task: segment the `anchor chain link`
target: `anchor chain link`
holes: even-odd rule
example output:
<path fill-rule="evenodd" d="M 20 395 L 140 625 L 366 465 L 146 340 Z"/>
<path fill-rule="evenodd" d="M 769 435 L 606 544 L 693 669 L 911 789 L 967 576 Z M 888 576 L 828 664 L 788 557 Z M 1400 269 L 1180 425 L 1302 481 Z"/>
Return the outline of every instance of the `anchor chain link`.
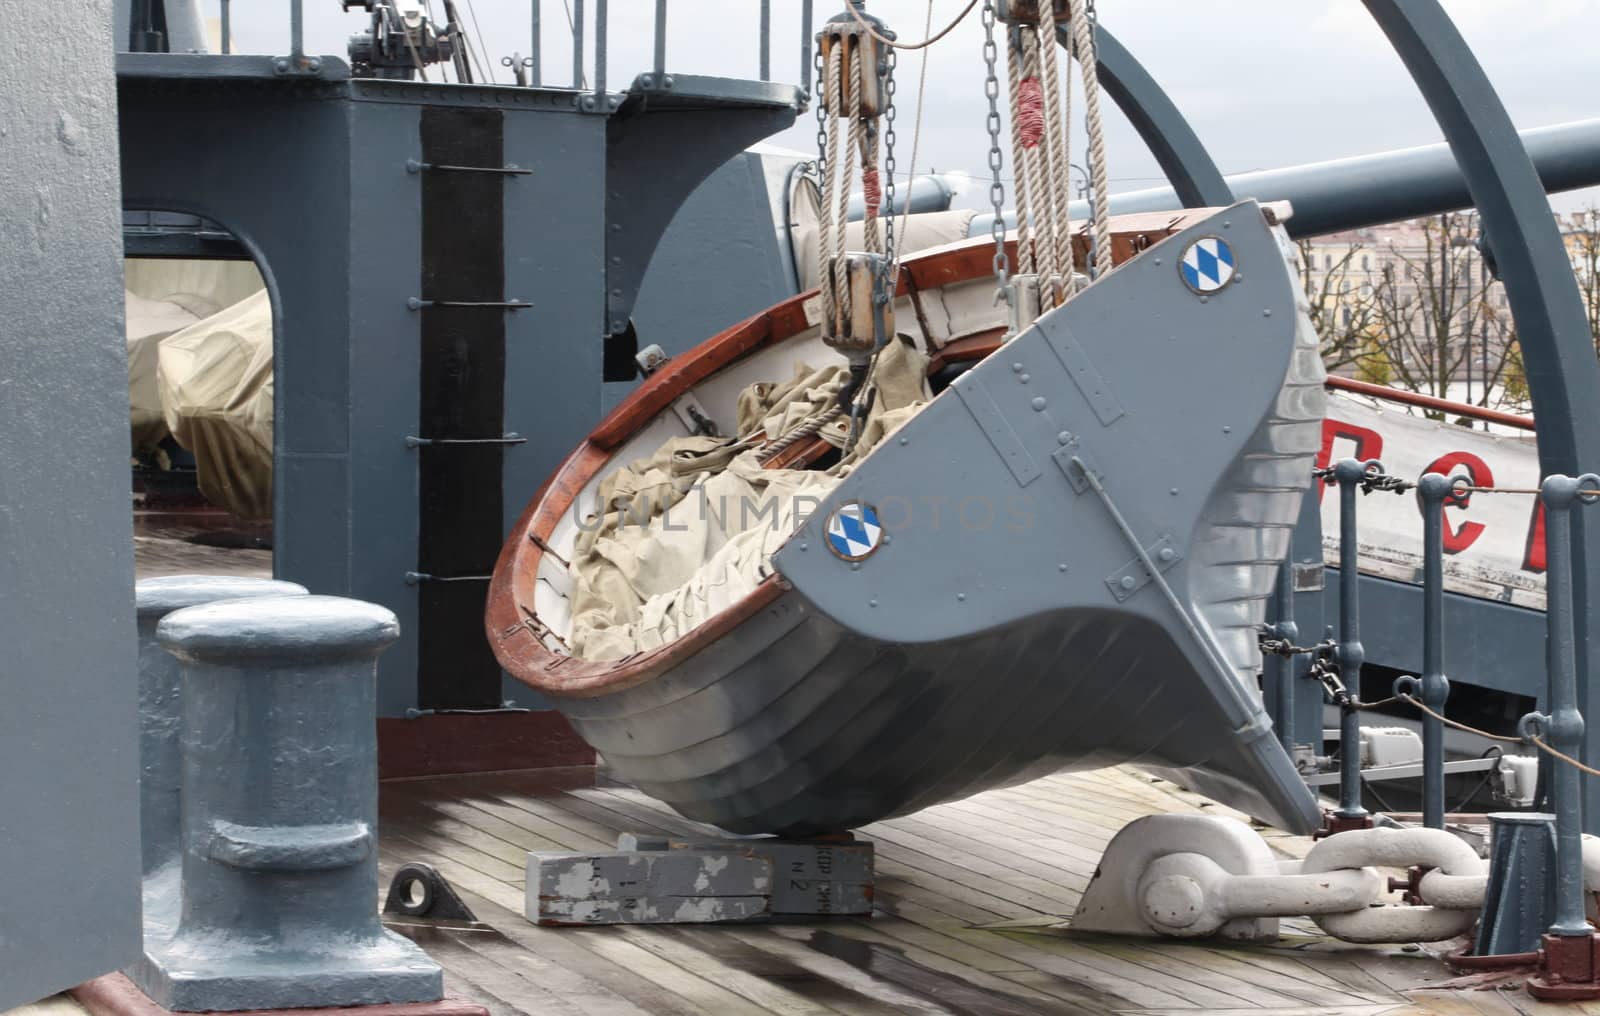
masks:
<path fill-rule="evenodd" d="M 986 69 L 984 92 L 989 107 L 986 124 L 990 138 L 989 165 L 992 176 L 990 195 L 994 215 L 991 231 L 995 244 L 993 268 L 997 286 L 996 303 L 1009 300 L 1008 282 L 1010 271 L 1010 263 L 1005 247 L 1006 226 L 1004 213 L 1005 189 L 1002 180 L 1003 157 L 1000 139 L 1002 122 L 999 109 L 1000 84 L 996 69 L 999 51 L 995 38 L 997 18 L 994 0 L 985 0 L 981 15 L 981 20 L 985 33 L 983 53 Z"/>

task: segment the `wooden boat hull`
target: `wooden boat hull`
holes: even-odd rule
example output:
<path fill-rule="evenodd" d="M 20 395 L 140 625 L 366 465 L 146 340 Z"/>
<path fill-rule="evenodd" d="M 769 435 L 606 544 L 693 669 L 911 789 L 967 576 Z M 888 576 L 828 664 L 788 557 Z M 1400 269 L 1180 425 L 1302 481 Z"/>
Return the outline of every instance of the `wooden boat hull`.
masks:
<path fill-rule="evenodd" d="M 803 305 L 782 306 L 691 353 L 670 381 L 654 378 L 551 479 L 512 534 L 491 589 L 488 629 L 504 666 L 549 696 L 618 776 L 688 816 L 737 832 L 815 833 L 850 827 L 1053 771 L 1139 762 L 1288 829 L 1309 829 L 1320 814 L 1260 708 L 1256 632 L 1306 490 L 1320 437 L 1323 377 L 1316 341 L 1280 242 L 1251 202 L 1196 222 L 1123 266 L 976 365 L 852 472 L 771 560 L 776 573 L 743 601 L 668 645 L 611 664 L 577 660 L 552 647 L 538 604 L 549 603 L 547 551 L 604 468 L 639 451 L 627 446 L 681 394 L 806 328 Z M 907 314 L 951 356 L 970 338 L 992 333 L 994 316 L 947 297 L 952 287 L 979 285 L 992 248 L 970 247 L 909 263 L 901 295 L 921 293 Z M 834 513 L 853 504 L 888 503 L 949 505 L 946 523 L 910 517 L 864 559 L 848 560 L 824 550 Z M 1250 284 L 1208 294 L 1184 288 L 1177 264 L 1188 244 L 1224 234 Z M 974 498 L 995 510 L 981 527 L 961 513 Z M 1026 501 L 1028 526 L 1015 529 L 1001 512 Z"/>

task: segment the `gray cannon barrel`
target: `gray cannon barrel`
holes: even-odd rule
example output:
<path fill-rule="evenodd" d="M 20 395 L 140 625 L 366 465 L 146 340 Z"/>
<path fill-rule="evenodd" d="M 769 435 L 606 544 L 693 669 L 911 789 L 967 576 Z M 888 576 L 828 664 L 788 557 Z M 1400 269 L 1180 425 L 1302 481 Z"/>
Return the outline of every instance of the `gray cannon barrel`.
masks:
<path fill-rule="evenodd" d="M 1225 178 L 1236 199 L 1251 197 L 1263 202 L 1289 200 L 1295 213 L 1286 225 L 1291 237 L 1311 236 L 1387 223 L 1473 206 L 1465 180 L 1447 145 L 1439 144 L 1305 165 L 1238 174 Z M 1521 131 L 1520 136 L 1548 194 L 1600 185 L 1600 118 Z M 1171 187 L 1112 194 L 1110 214 L 1164 211 L 1182 207 Z M 993 213 L 976 215 L 969 226 L 968 236 L 988 236 L 993 220 Z M 1070 213 L 1075 220 L 1088 216 L 1088 205 L 1080 201 L 1071 204 Z M 1014 212 L 1006 212 L 1008 227 L 1015 224 Z"/>
<path fill-rule="evenodd" d="M 308 590 L 295 583 L 244 576 L 210 575 L 177 575 L 142 580 L 136 586 L 140 718 L 141 806 L 141 842 L 144 874 L 149 875 L 179 858 L 181 765 L 179 731 L 181 723 L 180 670 L 177 660 L 156 643 L 156 627 L 166 615 L 184 608 L 223 600 L 271 596 L 304 595 Z"/>
<path fill-rule="evenodd" d="M 183 903 L 177 934 L 150 952 L 152 970 L 142 985 L 155 1001 L 171 1009 L 189 1011 L 327 1007 L 438 1000 L 442 994 L 441 970 L 412 943 L 383 929 L 378 918 L 377 822 L 376 657 L 400 635 L 395 615 L 380 606 L 333 597 L 301 596 L 223 602 L 180 610 L 159 623 L 157 639 L 183 663 Z"/>

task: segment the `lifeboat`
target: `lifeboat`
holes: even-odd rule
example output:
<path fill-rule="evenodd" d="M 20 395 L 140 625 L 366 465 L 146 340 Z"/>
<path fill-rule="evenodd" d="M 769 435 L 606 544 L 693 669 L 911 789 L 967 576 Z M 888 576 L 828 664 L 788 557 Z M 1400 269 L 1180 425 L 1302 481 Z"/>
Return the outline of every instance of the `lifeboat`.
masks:
<path fill-rule="evenodd" d="M 733 433 L 750 406 L 794 378 L 837 370 L 844 359 L 820 341 L 816 294 L 794 297 L 669 360 L 598 426 L 538 491 L 506 541 L 491 583 L 485 626 L 502 666 L 561 710 L 614 774 L 686 816 L 738 833 L 809 835 L 842 830 L 1050 772 L 1138 764 L 1274 824 L 1301 833 L 1319 823 L 1317 803 L 1273 734 L 1260 699 L 1258 629 L 1308 487 L 1320 439 L 1324 373 L 1279 207 L 1245 202 L 1232 207 L 1113 219 L 1117 268 L 1010 337 L 995 292 L 992 243 L 966 242 L 906 258 L 895 290 L 895 330 L 926 386 L 869 450 L 840 451 L 825 412 L 772 414 L 750 433 Z M 757 516 L 768 529 L 753 544 L 722 516 L 712 552 L 742 540 L 741 563 L 668 592 L 635 589 L 595 526 L 633 525 L 627 562 L 649 568 L 679 552 L 668 508 L 617 524 L 616 491 L 655 482 L 681 508 L 720 475 L 714 467 L 677 484 L 654 473 L 668 449 L 677 457 L 706 454 L 760 486 L 755 468 L 778 470 L 811 498 L 802 510 Z M 622 609 L 628 623 L 583 627 L 609 604 L 606 586 L 649 601 Z M 586 561 L 613 572 L 585 577 Z M 1087 237 L 1073 237 L 1082 264 Z"/>

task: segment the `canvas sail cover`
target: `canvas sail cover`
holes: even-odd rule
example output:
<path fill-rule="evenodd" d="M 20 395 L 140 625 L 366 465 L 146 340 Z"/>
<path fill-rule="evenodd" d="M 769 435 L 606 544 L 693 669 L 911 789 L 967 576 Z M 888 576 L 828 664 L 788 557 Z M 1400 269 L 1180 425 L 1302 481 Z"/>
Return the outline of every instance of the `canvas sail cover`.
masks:
<path fill-rule="evenodd" d="M 271 517 L 273 430 L 273 330 L 269 296 L 263 289 L 224 310 L 166 338 L 160 343 L 157 379 L 165 420 L 177 442 L 196 456 L 200 491 L 208 500 L 243 519 L 263 519 Z"/>
<path fill-rule="evenodd" d="M 133 258 L 126 260 L 124 273 L 126 333 L 128 346 L 130 418 L 134 454 L 152 453 L 169 433 L 157 378 L 158 351 L 162 341 L 176 332 L 220 312 L 263 288 L 263 280 L 253 264 L 245 261 Z"/>

